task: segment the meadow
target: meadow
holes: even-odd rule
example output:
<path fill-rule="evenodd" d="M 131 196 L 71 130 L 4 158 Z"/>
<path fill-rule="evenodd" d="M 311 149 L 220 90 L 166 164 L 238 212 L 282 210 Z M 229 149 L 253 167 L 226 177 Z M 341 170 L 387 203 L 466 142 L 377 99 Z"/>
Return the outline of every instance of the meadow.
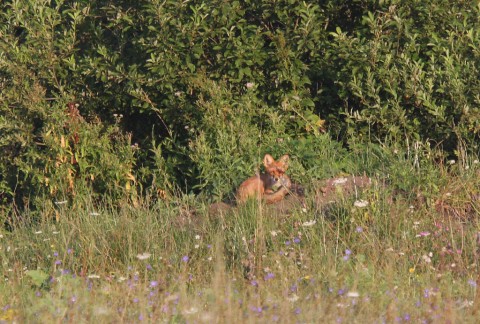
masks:
<path fill-rule="evenodd" d="M 23 226 L 1 231 L 0 245 L 3 279 L 0 285 L 1 323 L 26 322 L 84 322 L 127 323 L 156 322 L 193 323 L 217 322 L 344 323 L 476 323 L 479 299 L 477 298 L 479 233 L 478 212 L 478 177 L 480 166 L 477 159 L 466 155 L 463 160 L 451 160 L 445 164 L 437 162 L 434 150 L 419 150 L 417 155 L 381 146 L 375 153 L 364 154 L 362 163 L 382 160 L 376 170 L 371 170 L 371 186 L 345 195 L 339 189 L 333 200 L 321 204 L 313 198 L 322 184 L 318 182 L 305 183 L 305 201 L 284 213 L 254 201 L 215 214 L 210 212 L 208 201 L 191 195 L 179 195 L 161 199 L 146 196 L 130 197 L 119 204 L 82 195 L 72 200 L 60 201 L 37 212 L 35 217 L 26 212 L 16 221 Z M 40 217 L 40 221 L 28 223 L 29 219 Z"/>
<path fill-rule="evenodd" d="M 480 194 L 480 38 L 478 1 L 424 0 L 264 0 L 260 1 L 190 0 L 0 0 L 0 274 L 0 323 L 158 323 L 251 323 L 477 323 L 479 306 Z M 257 171 L 266 152 L 276 158 L 290 154 L 288 174 L 302 195 L 287 197 L 285 208 L 253 201 L 240 205 L 231 204 L 238 186 Z M 341 186 L 349 179 L 367 179 L 369 185 Z"/>

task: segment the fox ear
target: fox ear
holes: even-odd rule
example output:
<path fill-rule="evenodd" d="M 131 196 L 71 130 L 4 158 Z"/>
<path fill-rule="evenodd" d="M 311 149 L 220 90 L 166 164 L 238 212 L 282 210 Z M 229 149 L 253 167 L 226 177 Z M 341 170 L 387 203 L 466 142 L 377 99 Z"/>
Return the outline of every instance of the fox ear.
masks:
<path fill-rule="evenodd" d="M 275 161 L 273 157 L 269 154 L 267 154 L 264 156 L 263 163 L 265 167 L 267 167 Z"/>
<path fill-rule="evenodd" d="M 278 162 L 283 163 L 285 167 L 288 167 L 289 157 L 289 155 L 285 154 L 287 155 L 284 155 L 278 159 Z"/>

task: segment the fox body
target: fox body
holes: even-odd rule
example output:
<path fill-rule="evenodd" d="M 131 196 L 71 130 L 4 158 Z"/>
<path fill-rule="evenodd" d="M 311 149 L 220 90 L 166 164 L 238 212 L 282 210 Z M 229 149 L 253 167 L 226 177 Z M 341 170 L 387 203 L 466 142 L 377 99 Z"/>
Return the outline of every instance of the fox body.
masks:
<path fill-rule="evenodd" d="M 250 198 L 255 197 L 258 199 L 263 199 L 268 203 L 274 203 L 283 199 L 288 192 L 291 185 L 291 182 L 289 178 L 285 173 L 288 168 L 289 155 L 284 155 L 276 161 L 270 154 L 266 154 L 263 160 L 263 162 L 265 169 L 265 173 L 256 175 L 244 181 L 240 186 L 237 193 L 237 202 L 244 202 Z"/>

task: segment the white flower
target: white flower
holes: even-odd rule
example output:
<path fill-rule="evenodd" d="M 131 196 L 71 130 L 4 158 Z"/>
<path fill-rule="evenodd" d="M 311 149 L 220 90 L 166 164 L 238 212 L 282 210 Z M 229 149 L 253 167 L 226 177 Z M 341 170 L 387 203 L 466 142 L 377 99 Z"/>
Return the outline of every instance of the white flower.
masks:
<path fill-rule="evenodd" d="M 316 220 L 309 220 L 311 221 L 304 222 L 302 225 L 302 226 L 307 227 L 308 227 L 312 226 L 316 224 Z"/>
<path fill-rule="evenodd" d="M 343 177 L 344 178 L 339 178 L 334 180 L 332 183 L 333 185 L 337 185 L 344 184 L 348 181 L 348 179 Z"/>
<path fill-rule="evenodd" d="M 361 295 L 357 292 L 354 291 L 350 292 L 349 292 L 345 295 L 348 297 L 356 298 L 360 296 Z"/>
<path fill-rule="evenodd" d="M 99 279 L 100 277 L 101 276 L 94 274 L 89 275 L 87 278 L 92 279 Z"/>
<path fill-rule="evenodd" d="M 366 207 L 369 204 L 368 201 L 362 200 L 358 200 L 354 202 L 354 206 L 360 208 Z"/>
<path fill-rule="evenodd" d="M 151 254 L 146 252 L 145 252 L 141 254 L 136 254 L 138 255 L 136 257 L 140 260 L 145 260 L 149 258 L 150 258 Z"/>

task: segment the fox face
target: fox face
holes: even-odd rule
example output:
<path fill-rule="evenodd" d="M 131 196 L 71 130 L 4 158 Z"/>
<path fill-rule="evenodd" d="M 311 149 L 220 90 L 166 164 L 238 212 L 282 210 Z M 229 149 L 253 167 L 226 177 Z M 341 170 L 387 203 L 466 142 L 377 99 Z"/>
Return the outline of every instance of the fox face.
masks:
<path fill-rule="evenodd" d="M 283 176 L 288 168 L 289 155 L 284 155 L 276 161 L 275 160 L 270 154 L 266 154 L 264 158 L 263 163 L 265 167 L 266 173 L 270 175 L 276 183 Z"/>
<path fill-rule="evenodd" d="M 276 161 L 269 153 L 264 156 L 263 162 L 265 169 L 265 173 L 251 177 L 242 183 L 237 193 L 237 200 L 242 203 L 251 197 L 264 198 L 267 203 L 271 203 L 279 201 L 287 194 L 291 184 L 289 177 L 285 173 L 288 168 L 289 155 L 284 155 Z"/>

